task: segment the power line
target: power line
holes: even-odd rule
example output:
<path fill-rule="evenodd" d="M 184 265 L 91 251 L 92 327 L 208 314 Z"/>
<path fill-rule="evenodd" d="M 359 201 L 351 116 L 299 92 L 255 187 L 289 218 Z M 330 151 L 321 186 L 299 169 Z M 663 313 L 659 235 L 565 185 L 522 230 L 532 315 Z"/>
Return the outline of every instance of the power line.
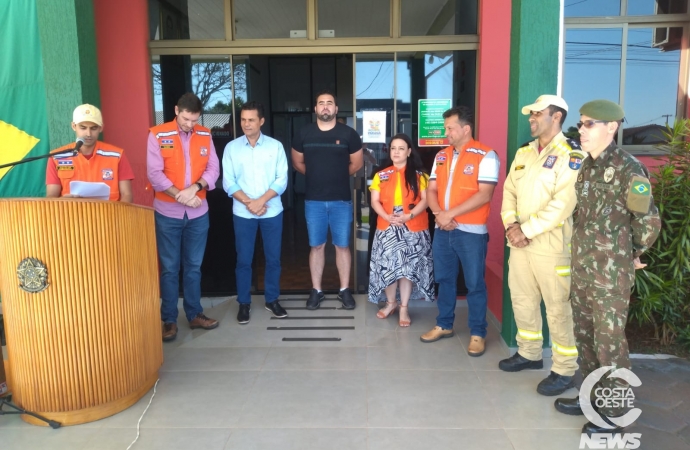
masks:
<path fill-rule="evenodd" d="M 361 92 L 356 95 L 358 97 L 367 91 L 373 84 L 376 80 L 381 71 L 385 61 L 383 61 L 380 66 L 374 78 L 370 84 L 365 90 Z"/>
<path fill-rule="evenodd" d="M 581 0 L 574 3 L 572 3 L 568 5 L 563 6 L 566 8 L 569 7 L 582 3 L 589 1 L 590 0 Z"/>

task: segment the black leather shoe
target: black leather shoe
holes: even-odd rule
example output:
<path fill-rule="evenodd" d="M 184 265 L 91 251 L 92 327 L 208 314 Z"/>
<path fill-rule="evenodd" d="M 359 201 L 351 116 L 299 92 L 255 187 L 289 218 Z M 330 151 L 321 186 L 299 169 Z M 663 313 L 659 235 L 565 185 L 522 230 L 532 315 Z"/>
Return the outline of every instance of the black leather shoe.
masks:
<path fill-rule="evenodd" d="M 551 371 L 548 377 L 540 382 L 537 387 L 537 392 L 546 396 L 552 396 L 561 394 L 575 385 L 572 376 L 564 376 Z"/>
<path fill-rule="evenodd" d="M 306 303 L 306 308 L 309 310 L 314 310 L 318 309 L 325 296 L 323 292 L 320 292 L 315 289 L 312 289 L 309 297 Z"/>
<path fill-rule="evenodd" d="M 251 304 L 240 304 L 238 313 L 237 318 L 238 323 L 243 324 L 249 323 L 250 320 Z"/>
<path fill-rule="evenodd" d="M 265 304 L 265 309 L 269 311 L 273 314 L 274 317 L 280 318 L 284 318 L 288 316 L 288 314 L 283 307 L 279 304 L 278 300 L 275 300 L 275 301 L 268 303 Z"/>
<path fill-rule="evenodd" d="M 571 399 L 565 398 L 559 398 L 555 400 L 554 405 L 557 411 L 567 415 L 573 415 L 575 416 L 584 414 L 581 408 L 579 396 Z"/>
<path fill-rule="evenodd" d="M 617 426 L 609 420 L 609 418 L 599 413 L 600 417 L 608 424 L 613 428 L 607 428 L 596 425 L 591 422 L 587 422 L 582 429 L 582 433 L 586 433 L 590 438 L 592 434 L 618 434 L 624 432 L 624 427 Z"/>
<path fill-rule="evenodd" d="M 543 360 L 533 361 L 527 359 L 523 357 L 517 351 L 514 355 L 509 358 L 499 361 L 499 369 L 508 372 L 515 372 L 527 369 L 543 369 Z"/>
<path fill-rule="evenodd" d="M 350 310 L 355 309 L 356 304 L 354 299 L 351 293 L 349 288 L 339 291 L 338 298 L 342 303 L 344 309 Z"/>

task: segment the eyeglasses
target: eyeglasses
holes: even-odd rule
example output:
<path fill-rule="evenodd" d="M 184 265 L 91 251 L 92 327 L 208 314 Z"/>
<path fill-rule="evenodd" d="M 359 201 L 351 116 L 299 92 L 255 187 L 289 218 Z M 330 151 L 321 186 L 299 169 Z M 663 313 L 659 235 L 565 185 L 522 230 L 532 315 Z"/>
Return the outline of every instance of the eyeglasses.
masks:
<path fill-rule="evenodd" d="M 576 125 L 577 129 L 579 130 L 583 125 L 588 129 L 592 128 L 596 123 L 608 123 L 608 121 L 598 120 L 586 120 L 588 121 L 581 122 L 577 122 Z"/>

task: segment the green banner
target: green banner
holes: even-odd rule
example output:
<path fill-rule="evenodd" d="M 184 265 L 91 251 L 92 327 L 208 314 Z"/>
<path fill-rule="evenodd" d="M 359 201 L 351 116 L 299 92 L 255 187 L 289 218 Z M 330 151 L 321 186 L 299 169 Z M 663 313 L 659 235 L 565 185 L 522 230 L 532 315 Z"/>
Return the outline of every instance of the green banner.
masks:
<path fill-rule="evenodd" d="M 3 27 L 0 27 L 0 40 L 2 47 L 0 54 L 0 165 L 49 152 L 49 137 L 47 114 L 46 94 L 36 7 L 36 1 L 1 1 L 0 6 L 0 15 L 3 19 Z M 36 197 L 45 195 L 45 159 L 0 170 L 0 197 Z"/>

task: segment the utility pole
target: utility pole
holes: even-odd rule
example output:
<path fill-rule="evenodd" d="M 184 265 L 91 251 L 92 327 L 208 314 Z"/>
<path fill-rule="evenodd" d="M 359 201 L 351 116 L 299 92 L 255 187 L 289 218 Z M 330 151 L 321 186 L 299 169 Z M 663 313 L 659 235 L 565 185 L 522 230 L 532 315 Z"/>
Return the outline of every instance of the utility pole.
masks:
<path fill-rule="evenodd" d="M 672 116 L 671 114 L 664 114 L 666 115 L 662 115 L 661 117 L 665 117 L 666 119 L 666 126 L 668 126 L 668 118 Z"/>

